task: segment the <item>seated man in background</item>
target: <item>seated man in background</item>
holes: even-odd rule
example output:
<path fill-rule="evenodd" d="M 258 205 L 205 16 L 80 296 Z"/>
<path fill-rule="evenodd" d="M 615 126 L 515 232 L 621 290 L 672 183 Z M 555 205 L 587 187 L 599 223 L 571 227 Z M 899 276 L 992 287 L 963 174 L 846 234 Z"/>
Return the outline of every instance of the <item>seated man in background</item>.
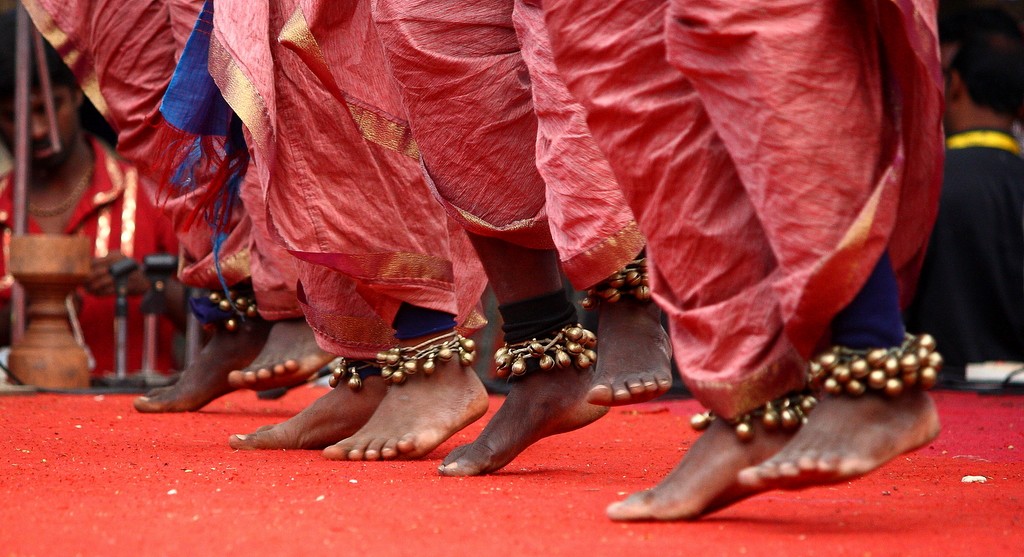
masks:
<path fill-rule="evenodd" d="M 1024 164 L 1019 143 L 1010 131 L 1024 104 L 1024 42 L 1012 19 L 1005 15 L 1010 24 L 995 28 L 989 25 L 957 38 L 958 43 L 944 62 L 946 77 L 946 158 L 940 208 L 924 264 L 916 298 L 906 314 L 910 332 L 929 330 L 941 345 L 946 364 L 947 379 L 956 379 L 968 364 L 993 361 L 1024 362 Z"/>
<path fill-rule="evenodd" d="M 110 265 L 128 256 L 140 261 L 147 255 L 162 252 L 177 254 L 177 244 L 171 224 L 139 188 L 139 176 L 134 168 L 118 158 L 110 147 L 82 130 L 78 117 L 83 96 L 73 76 L 55 51 L 46 45 L 46 59 L 52 85 L 57 128 L 61 143 L 59 151 L 51 142 L 45 106 L 37 75 L 33 75 L 30 103 L 30 136 L 31 178 L 28 188 L 28 233 L 84 235 L 93 240 L 93 259 L 90 277 L 79 291 L 75 304 L 85 343 L 95 361 L 93 376 L 103 375 L 114 369 L 115 345 L 113 328 L 115 297 L 114 282 L 108 271 Z M 0 47 L 0 138 L 10 152 L 14 153 L 14 77 L 15 37 L 12 14 L 6 14 Z M 6 172 L 0 179 L 0 223 L 4 236 L 4 254 L 0 267 L 0 345 L 10 344 L 10 295 L 13 279 L 7 272 L 8 243 L 13 223 L 13 172 Z M 176 368 L 172 351 L 174 332 L 184 324 L 183 287 L 172 279 L 168 284 L 170 317 L 160 317 L 156 370 L 163 372 Z M 138 370 L 141 364 L 143 317 L 140 311 L 141 295 L 149 289 L 149 282 L 139 269 L 128 277 L 129 298 L 127 372 Z"/>

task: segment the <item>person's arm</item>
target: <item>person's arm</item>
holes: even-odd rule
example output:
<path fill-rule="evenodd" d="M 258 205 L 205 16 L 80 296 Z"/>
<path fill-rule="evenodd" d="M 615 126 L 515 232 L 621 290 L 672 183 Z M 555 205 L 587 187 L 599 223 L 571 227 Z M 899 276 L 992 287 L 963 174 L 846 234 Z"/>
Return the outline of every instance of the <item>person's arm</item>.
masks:
<path fill-rule="evenodd" d="M 110 265 L 127 258 L 118 251 L 114 251 L 104 257 L 92 259 L 90 273 L 84 286 L 85 290 L 95 296 L 112 296 L 116 294 L 113 278 L 109 272 Z M 140 268 L 132 272 L 128 279 L 128 295 L 142 295 L 151 287 L 149 281 L 145 276 Z"/>

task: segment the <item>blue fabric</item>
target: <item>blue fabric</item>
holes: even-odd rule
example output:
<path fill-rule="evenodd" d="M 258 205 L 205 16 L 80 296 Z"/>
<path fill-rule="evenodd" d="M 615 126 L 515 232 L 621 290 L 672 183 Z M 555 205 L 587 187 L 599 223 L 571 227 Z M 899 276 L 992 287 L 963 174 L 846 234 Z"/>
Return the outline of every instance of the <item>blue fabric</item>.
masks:
<path fill-rule="evenodd" d="M 213 0 L 207 0 L 190 35 L 161 104 L 160 110 L 165 120 L 179 129 L 196 135 L 228 137 L 233 112 L 222 96 L 208 69 L 210 38 L 213 31 Z"/>
<path fill-rule="evenodd" d="M 206 297 L 202 297 L 198 298 L 190 297 L 188 301 L 191 310 L 201 324 L 218 323 L 239 315 L 233 309 L 227 310 L 220 310 L 219 304 L 212 302 Z"/>
<path fill-rule="evenodd" d="M 396 332 L 396 338 L 400 340 L 409 339 L 442 332 L 454 329 L 456 325 L 454 316 L 449 313 L 420 307 L 406 303 L 402 303 L 395 317 L 392 325 Z"/>
<path fill-rule="evenodd" d="M 356 365 L 356 373 L 363 379 L 374 376 L 382 376 L 382 368 L 379 366 L 369 362 L 361 365 Z"/>
<path fill-rule="evenodd" d="M 898 293 L 898 284 L 887 252 L 881 258 L 860 291 L 851 303 L 836 315 L 832 323 L 832 340 L 834 344 L 856 349 L 893 347 L 901 345 L 904 337 L 904 327 L 900 311 Z"/>
<path fill-rule="evenodd" d="M 204 167 L 214 175 L 216 170 L 223 169 L 223 183 L 210 183 L 212 202 L 202 209 L 212 230 L 212 248 L 217 274 L 225 292 L 229 290 L 220 267 L 220 255 L 234 207 L 239 201 L 241 184 L 247 165 L 248 150 L 244 140 L 242 124 L 223 97 L 208 70 L 210 40 L 213 30 L 213 0 L 206 0 L 187 42 L 159 108 L 166 123 L 188 135 L 195 136 L 190 141 L 172 146 L 174 163 L 169 186 L 184 194 L 196 188 L 195 169 Z"/>

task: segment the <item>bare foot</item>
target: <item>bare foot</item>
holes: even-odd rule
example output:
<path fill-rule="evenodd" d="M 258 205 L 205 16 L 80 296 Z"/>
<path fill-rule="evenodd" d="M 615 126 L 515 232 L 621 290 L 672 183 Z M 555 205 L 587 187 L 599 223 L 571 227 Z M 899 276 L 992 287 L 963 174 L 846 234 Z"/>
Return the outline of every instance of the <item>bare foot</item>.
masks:
<path fill-rule="evenodd" d="M 612 504 L 606 511 L 610 519 L 622 521 L 657 520 L 690 520 L 722 508 L 763 491 L 765 489 L 740 485 L 736 478 L 739 470 L 764 461 L 783 447 L 793 434 L 779 430 L 768 433 L 755 424 L 755 436 L 750 442 L 743 442 L 738 439 L 732 426 L 723 420 L 715 420 L 686 453 L 682 461 L 654 488 L 633 494 L 624 501 Z"/>
<path fill-rule="evenodd" d="M 624 298 L 614 303 L 604 302 L 600 304 L 598 339 L 599 337 L 597 368 L 591 389 L 587 395 L 587 402 L 607 406 L 616 406 L 648 401 L 666 392 L 672 385 L 671 364 L 671 348 L 668 336 L 661 324 L 661 313 L 656 304 Z"/>
<path fill-rule="evenodd" d="M 606 407 L 591 405 L 584 400 L 591 383 L 591 374 L 570 366 L 564 369 L 556 368 L 546 371 L 531 371 L 515 381 L 505 401 L 477 439 L 473 443 L 456 448 L 444 461 L 438 472 L 447 476 L 467 476 L 491 473 L 505 466 L 530 445 L 545 437 L 574 430 L 593 422 L 609 411 Z"/>
<path fill-rule="evenodd" d="M 359 391 L 353 391 L 343 384 L 327 393 L 297 415 L 279 424 L 261 427 L 250 435 L 234 435 L 229 438 L 231 448 L 244 450 L 263 449 L 321 449 L 352 435 L 367 422 L 385 395 L 387 387 L 379 377 L 367 377 Z"/>
<path fill-rule="evenodd" d="M 137 411 L 147 413 L 180 412 L 197 411 L 217 398 L 235 390 L 228 382 L 227 377 L 231 370 L 244 367 L 256 357 L 265 343 L 271 328 L 271 323 L 258 318 L 250 318 L 243 322 L 237 331 L 231 332 L 221 329 L 217 330 L 195 360 L 181 374 L 178 380 L 172 385 L 155 389 L 133 401 Z"/>
<path fill-rule="evenodd" d="M 894 399 L 870 394 L 859 397 L 825 397 L 815 409 L 809 420 L 786 446 L 771 459 L 740 471 L 738 478 L 741 484 L 759 489 L 795 489 L 844 481 L 864 475 L 899 455 L 919 448 L 935 438 L 940 429 L 937 411 L 930 396 L 919 389 L 911 389 Z"/>
<path fill-rule="evenodd" d="M 450 437 L 481 417 L 488 409 L 488 398 L 482 382 L 471 367 L 462 367 L 457 357 L 440 364 L 432 375 L 418 373 L 408 376 L 404 383 L 391 386 L 368 422 L 355 434 L 323 450 L 324 457 L 333 460 L 368 460 L 413 459 L 425 456 Z M 427 337 L 403 341 L 403 345 L 411 346 L 423 341 Z"/>
<path fill-rule="evenodd" d="M 303 319 L 292 319 L 274 322 L 266 342 L 258 356 L 243 369 L 234 369 L 228 375 L 228 382 L 232 387 L 259 390 L 263 390 L 300 385 L 308 380 L 320 369 L 332 360 L 333 356 L 318 347 L 312 330 Z"/>

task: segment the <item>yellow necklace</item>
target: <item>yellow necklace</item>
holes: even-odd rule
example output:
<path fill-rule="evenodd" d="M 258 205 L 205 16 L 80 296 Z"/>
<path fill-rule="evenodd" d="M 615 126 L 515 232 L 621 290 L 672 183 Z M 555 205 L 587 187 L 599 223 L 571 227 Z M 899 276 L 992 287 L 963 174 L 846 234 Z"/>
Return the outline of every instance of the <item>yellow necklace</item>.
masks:
<path fill-rule="evenodd" d="M 955 134 L 946 139 L 946 147 L 949 149 L 960 149 L 974 147 L 986 147 L 1000 149 L 1019 155 L 1021 151 L 1020 145 L 1014 137 L 1004 132 L 991 130 L 974 130 Z"/>

